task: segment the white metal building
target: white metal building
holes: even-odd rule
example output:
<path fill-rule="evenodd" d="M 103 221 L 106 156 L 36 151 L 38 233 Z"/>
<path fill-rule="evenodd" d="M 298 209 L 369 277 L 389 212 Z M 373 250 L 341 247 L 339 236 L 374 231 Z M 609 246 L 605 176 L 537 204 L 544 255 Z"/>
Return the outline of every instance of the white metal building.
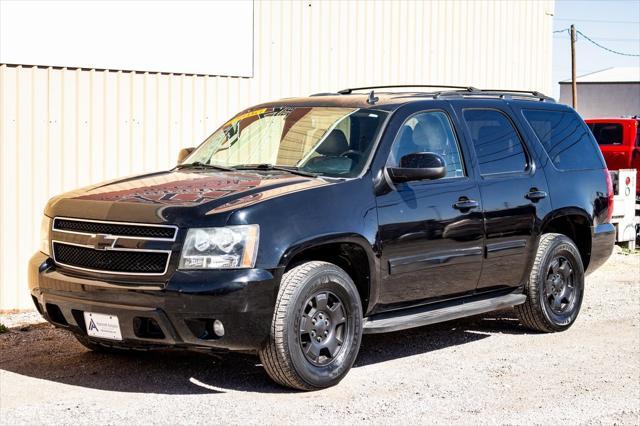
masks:
<path fill-rule="evenodd" d="M 50 17 L 58 11 L 35 1 L 26 23 L 1 0 L 3 34 L 0 55 L 0 311 L 32 308 L 27 288 L 27 261 L 38 246 L 40 221 L 45 203 L 52 196 L 71 189 L 112 178 L 172 167 L 180 147 L 194 146 L 237 110 L 268 99 L 336 90 L 355 85 L 416 83 L 461 84 L 484 88 L 526 89 L 550 92 L 553 0 L 491 1 L 245 1 L 241 7 L 217 2 L 179 2 L 190 14 L 159 30 L 152 20 L 120 9 L 121 19 L 95 19 L 86 25 L 86 10 L 74 3 L 73 19 L 44 33 L 32 22 L 60 21 Z M 209 18 L 211 29 L 228 20 L 234 33 L 174 41 L 190 27 L 195 16 Z M 149 2 L 115 2 L 111 5 L 158 6 Z M 101 26 L 101 20 L 107 21 L 111 31 L 92 31 L 92 25 Z M 84 27 L 61 31 L 74 23 L 83 22 Z M 130 44 L 140 49 L 120 51 Z M 119 32 L 129 30 L 125 41 Z M 171 13 L 147 9 L 147 13 Z"/>
<path fill-rule="evenodd" d="M 614 67 L 577 77 L 577 110 L 584 118 L 613 117 L 626 115 L 630 116 L 640 114 L 640 67 Z M 572 92 L 571 79 L 560 81 L 560 102 L 572 105 Z"/>

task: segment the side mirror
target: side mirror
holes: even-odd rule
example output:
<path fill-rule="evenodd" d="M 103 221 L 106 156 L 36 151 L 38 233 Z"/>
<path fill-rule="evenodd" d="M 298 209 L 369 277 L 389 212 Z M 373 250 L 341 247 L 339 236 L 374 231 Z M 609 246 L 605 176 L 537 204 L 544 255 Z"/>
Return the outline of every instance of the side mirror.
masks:
<path fill-rule="evenodd" d="M 195 148 L 193 147 L 189 147 L 191 148 L 184 148 L 180 150 L 178 156 L 177 160 L 177 164 L 181 164 L 194 150 Z"/>
<path fill-rule="evenodd" d="M 446 166 L 445 161 L 440 155 L 429 152 L 419 152 L 405 155 L 401 158 L 399 167 L 388 167 L 387 171 L 392 181 L 396 183 L 424 180 L 432 180 L 441 178 L 446 175 Z"/>

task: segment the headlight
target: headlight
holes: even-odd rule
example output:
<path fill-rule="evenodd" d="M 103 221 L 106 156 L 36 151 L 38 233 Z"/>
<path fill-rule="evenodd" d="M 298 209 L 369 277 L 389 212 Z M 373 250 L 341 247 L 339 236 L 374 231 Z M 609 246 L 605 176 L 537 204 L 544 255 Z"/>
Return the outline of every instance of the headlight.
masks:
<path fill-rule="evenodd" d="M 51 255 L 50 250 L 50 234 L 52 219 L 44 215 L 41 222 L 40 241 L 40 251 L 49 256 Z"/>
<path fill-rule="evenodd" d="M 258 249 L 259 231 L 259 225 L 238 225 L 225 227 L 209 228 L 193 228 L 188 231 L 182 251 L 179 265 L 179 269 L 216 269 L 249 268 L 254 266 Z"/>

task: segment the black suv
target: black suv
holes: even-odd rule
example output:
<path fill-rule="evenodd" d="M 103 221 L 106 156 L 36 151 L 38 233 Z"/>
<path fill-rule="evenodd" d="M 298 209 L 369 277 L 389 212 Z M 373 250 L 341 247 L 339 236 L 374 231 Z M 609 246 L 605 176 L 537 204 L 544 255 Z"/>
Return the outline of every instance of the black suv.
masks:
<path fill-rule="evenodd" d="M 51 324 L 71 330 L 82 344 L 95 351 L 176 347 L 257 352 L 269 376 L 281 385 L 307 390 L 335 385 L 347 374 L 357 356 L 362 334 L 388 332 L 513 307 L 526 327 L 543 332 L 565 331 L 576 319 L 583 299 L 585 274 L 599 267 L 611 254 L 616 233 L 610 223 L 613 195 L 609 174 L 590 130 L 574 110 L 536 92 L 503 91 L 441 86 L 419 90 L 377 92 L 370 87 L 266 103 L 243 111 L 222 125 L 197 148 L 183 150 L 175 169 L 100 184 L 55 197 L 48 203 L 43 221 L 41 251 L 34 255 L 29 266 L 30 289 L 37 309 Z"/>

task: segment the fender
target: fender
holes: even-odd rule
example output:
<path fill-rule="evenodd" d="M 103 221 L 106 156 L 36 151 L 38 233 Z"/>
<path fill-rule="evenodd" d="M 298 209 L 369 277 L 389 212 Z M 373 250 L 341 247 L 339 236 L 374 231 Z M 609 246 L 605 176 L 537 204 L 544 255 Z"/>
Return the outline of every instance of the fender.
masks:
<path fill-rule="evenodd" d="M 564 207 L 559 209 L 551 211 L 535 224 L 534 230 L 535 234 L 535 244 L 533 245 L 533 249 L 527 261 L 526 269 L 527 273 L 523 276 L 528 277 L 534 264 L 537 248 L 544 229 L 548 226 L 551 221 L 558 218 L 568 216 L 579 216 L 584 218 L 587 223 L 592 223 L 589 214 L 584 209 L 577 207 Z M 526 285 L 522 281 L 521 286 Z"/>
<path fill-rule="evenodd" d="M 541 234 L 541 232 L 551 221 L 560 217 L 569 216 L 579 216 L 583 217 L 592 228 L 594 224 L 594 217 L 585 210 L 581 208 L 577 207 L 562 207 L 562 208 L 549 212 L 543 219 L 540 225 L 539 229 L 539 233 L 538 238 Z"/>
<path fill-rule="evenodd" d="M 583 260 L 585 269 L 586 271 L 590 263 L 592 253 L 594 236 L 595 219 L 582 208 L 572 206 L 558 209 L 551 212 L 545 216 L 541 223 L 536 241 L 536 247 L 538 244 L 543 230 L 548 227 L 553 220 L 570 216 L 576 216 L 582 218 L 589 229 L 589 238 L 583 243 L 589 246 L 581 245 L 581 241 L 574 239 L 574 242 L 578 248 L 583 258 Z M 585 225 L 583 224 L 576 224 L 577 225 Z M 574 221 L 569 222 L 574 223 Z"/>
<path fill-rule="evenodd" d="M 370 272 L 369 295 L 369 303 L 365 310 L 365 314 L 371 310 L 373 306 L 377 303 L 379 291 L 379 257 L 375 251 L 375 244 L 371 242 L 361 235 L 356 233 L 335 233 L 333 234 L 326 234 L 298 241 L 294 243 L 285 251 L 280 260 L 277 268 L 284 271 L 294 257 L 307 250 L 329 244 L 342 243 L 347 243 L 354 244 L 363 249 L 366 255 Z"/>

